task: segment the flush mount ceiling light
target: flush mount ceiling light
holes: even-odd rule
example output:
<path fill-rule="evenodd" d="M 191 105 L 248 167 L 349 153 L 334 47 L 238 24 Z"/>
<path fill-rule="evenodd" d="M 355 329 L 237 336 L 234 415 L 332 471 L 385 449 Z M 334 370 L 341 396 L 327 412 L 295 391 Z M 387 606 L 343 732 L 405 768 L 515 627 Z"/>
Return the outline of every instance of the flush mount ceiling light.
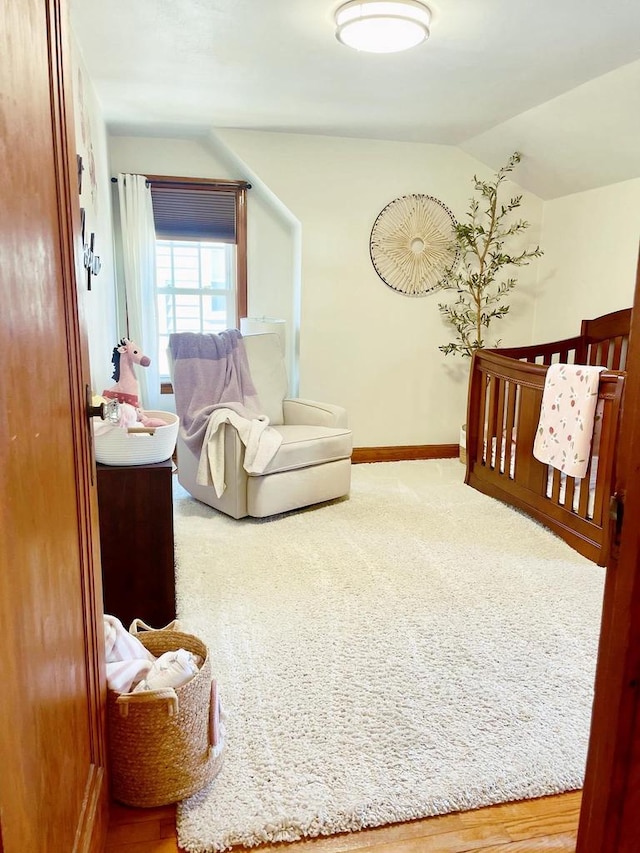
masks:
<path fill-rule="evenodd" d="M 419 44 L 429 37 L 429 26 L 431 15 L 430 9 L 418 0 L 351 0 L 339 7 L 335 14 L 336 36 L 340 42 L 356 50 L 379 53 L 388 53 L 406 50 Z"/>

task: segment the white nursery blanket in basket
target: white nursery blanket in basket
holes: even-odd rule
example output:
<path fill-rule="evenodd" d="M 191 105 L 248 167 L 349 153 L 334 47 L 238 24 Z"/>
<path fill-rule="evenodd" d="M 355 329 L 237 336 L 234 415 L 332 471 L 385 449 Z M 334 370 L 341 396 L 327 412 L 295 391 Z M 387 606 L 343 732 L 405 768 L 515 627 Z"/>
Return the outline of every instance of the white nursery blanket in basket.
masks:
<path fill-rule="evenodd" d="M 107 684 L 110 689 L 118 693 L 138 692 L 161 689 L 167 687 L 179 688 L 196 674 L 201 663 L 195 655 L 184 649 L 168 651 L 156 659 L 135 635 L 127 631 L 118 618 L 105 614 L 103 618 L 104 627 Z"/>
<path fill-rule="evenodd" d="M 199 669 L 198 660 L 192 652 L 181 648 L 176 650 L 167 651 L 154 661 L 145 676 L 133 689 L 133 693 L 148 691 L 159 690 L 170 687 L 175 689 L 183 685 L 196 675 Z"/>

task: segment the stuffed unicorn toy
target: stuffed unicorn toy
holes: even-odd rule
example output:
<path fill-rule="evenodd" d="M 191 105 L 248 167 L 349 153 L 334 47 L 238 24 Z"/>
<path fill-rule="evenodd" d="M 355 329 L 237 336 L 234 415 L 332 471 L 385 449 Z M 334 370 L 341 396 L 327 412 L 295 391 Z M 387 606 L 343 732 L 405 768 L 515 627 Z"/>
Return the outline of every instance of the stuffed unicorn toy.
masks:
<path fill-rule="evenodd" d="M 139 385 L 132 366 L 136 364 L 147 368 L 151 362 L 150 358 L 142 353 L 140 347 L 129 339 L 123 337 L 117 346 L 113 348 L 112 361 L 114 368 L 112 378 L 116 380 L 114 385 L 104 390 L 102 396 L 108 399 L 116 399 L 123 405 L 120 418 L 121 426 L 131 426 L 138 421 L 147 427 L 167 426 L 163 419 L 146 417 L 139 404 Z M 137 415 L 132 423 L 132 411 Z"/>

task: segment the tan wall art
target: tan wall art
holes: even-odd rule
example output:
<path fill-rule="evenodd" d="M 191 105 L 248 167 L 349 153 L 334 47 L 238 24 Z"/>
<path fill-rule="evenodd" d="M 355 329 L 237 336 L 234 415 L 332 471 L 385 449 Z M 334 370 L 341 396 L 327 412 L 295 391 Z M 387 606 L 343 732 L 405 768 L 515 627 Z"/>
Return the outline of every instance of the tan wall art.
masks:
<path fill-rule="evenodd" d="M 397 292 L 409 296 L 423 296 L 437 288 L 441 280 L 451 271 L 458 261 L 459 253 L 454 241 L 455 218 L 447 206 L 430 195 L 412 194 L 395 199 L 382 210 L 374 222 L 370 239 L 370 255 L 375 270 L 384 283 Z"/>

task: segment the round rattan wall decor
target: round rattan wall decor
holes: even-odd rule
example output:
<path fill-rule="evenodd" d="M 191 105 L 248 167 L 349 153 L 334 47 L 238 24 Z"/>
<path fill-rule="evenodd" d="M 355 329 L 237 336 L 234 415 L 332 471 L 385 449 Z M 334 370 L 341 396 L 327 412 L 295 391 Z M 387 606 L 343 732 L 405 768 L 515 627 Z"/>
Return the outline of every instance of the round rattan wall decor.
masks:
<path fill-rule="evenodd" d="M 370 255 L 375 270 L 384 283 L 396 292 L 409 296 L 423 296 L 436 289 L 441 281 L 456 266 L 460 253 L 454 243 L 454 229 L 457 223 L 451 211 L 440 200 L 428 195 L 412 194 L 395 199 L 382 210 L 375 220 L 370 237 Z"/>

